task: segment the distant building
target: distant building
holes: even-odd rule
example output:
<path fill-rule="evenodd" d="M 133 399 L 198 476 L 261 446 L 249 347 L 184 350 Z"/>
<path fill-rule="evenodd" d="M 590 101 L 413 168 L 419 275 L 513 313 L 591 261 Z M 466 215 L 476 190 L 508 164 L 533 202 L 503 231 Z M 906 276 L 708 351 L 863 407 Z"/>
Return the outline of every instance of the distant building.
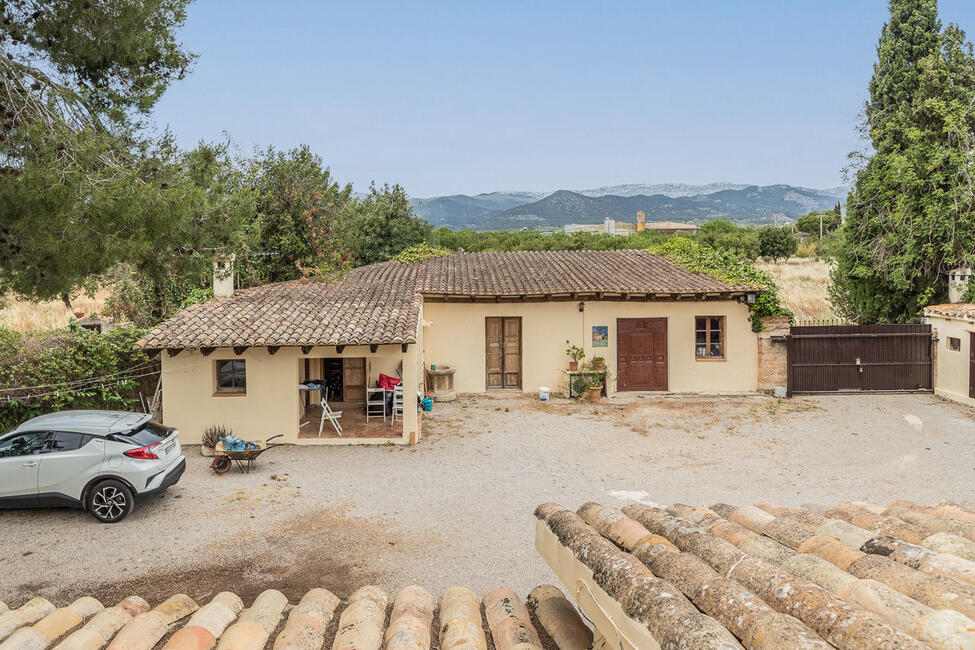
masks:
<path fill-rule="evenodd" d="M 650 222 L 646 223 L 646 229 L 666 235 L 685 234 L 696 234 L 700 228 L 696 225 L 692 224 L 668 221 Z"/>
<path fill-rule="evenodd" d="M 77 324 L 84 329 L 101 333 L 105 333 L 114 328 L 115 324 L 113 317 L 94 313 L 78 319 Z"/>

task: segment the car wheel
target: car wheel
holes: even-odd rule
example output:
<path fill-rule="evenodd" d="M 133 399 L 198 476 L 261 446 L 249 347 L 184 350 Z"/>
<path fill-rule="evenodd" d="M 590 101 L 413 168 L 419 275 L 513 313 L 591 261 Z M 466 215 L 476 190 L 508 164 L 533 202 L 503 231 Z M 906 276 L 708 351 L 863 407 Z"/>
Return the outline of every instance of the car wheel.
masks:
<path fill-rule="evenodd" d="M 94 487 L 89 493 L 87 499 L 87 507 L 89 512 L 98 520 L 103 523 L 116 523 L 122 520 L 133 510 L 134 502 L 132 491 L 124 484 L 116 480 L 105 480 Z"/>

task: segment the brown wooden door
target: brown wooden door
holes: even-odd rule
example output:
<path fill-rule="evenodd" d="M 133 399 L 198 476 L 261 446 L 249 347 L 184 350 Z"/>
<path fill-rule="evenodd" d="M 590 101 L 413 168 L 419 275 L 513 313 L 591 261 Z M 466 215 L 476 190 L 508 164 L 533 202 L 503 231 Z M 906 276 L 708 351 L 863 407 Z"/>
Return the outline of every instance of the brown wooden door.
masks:
<path fill-rule="evenodd" d="M 486 317 L 486 385 L 488 389 L 521 389 L 521 317 Z"/>
<path fill-rule="evenodd" d="M 617 389 L 621 391 L 668 391 L 667 326 L 667 318 L 646 318 L 644 319 L 617 319 Z"/>
<path fill-rule="evenodd" d="M 365 402 L 366 396 L 365 390 L 366 386 L 366 373 L 365 358 L 343 358 L 343 399 L 347 402 Z"/>
<path fill-rule="evenodd" d="M 970 358 L 969 397 L 975 399 L 975 331 L 970 334 Z"/>

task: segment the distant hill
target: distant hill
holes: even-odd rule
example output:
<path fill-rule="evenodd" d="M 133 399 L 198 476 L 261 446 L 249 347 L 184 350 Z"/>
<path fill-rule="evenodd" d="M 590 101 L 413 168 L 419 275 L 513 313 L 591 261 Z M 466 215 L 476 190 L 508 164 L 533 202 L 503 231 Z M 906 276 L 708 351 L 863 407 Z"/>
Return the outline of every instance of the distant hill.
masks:
<path fill-rule="evenodd" d="M 760 186 L 714 183 L 706 185 L 668 184 L 660 185 L 618 185 L 580 191 L 561 190 L 548 194 L 528 192 L 497 192 L 472 196 L 456 195 L 414 200 L 415 212 L 437 226 L 491 230 L 512 230 L 542 227 L 561 227 L 567 224 L 601 223 L 607 217 L 622 221 L 635 221 L 637 211 L 645 211 L 648 222 L 669 220 L 700 222 L 717 217 L 724 217 L 737 222 L 751 224 L 771 223 L 778 219 L 793 219 L 814 210 L 832 208 L 836 202 L 845 200 L 847 188 L 840 187 L 821 190 L 785 185 Z"/>

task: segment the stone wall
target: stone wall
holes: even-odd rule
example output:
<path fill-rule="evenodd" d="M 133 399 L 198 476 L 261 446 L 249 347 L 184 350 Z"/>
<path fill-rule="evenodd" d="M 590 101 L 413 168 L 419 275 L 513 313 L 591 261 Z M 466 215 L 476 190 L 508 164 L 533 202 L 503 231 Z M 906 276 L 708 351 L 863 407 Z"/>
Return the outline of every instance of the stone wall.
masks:
<path fill-rule="evenodd" d="M 785 338 L 789 333 L 790 323 L 788 317 L 767 317 L 763 319 L 764 330 L 758 334 L 758 390 L 771 392 L 777 387 L 785 388 L 787 384 L 787 346 Z"/>

